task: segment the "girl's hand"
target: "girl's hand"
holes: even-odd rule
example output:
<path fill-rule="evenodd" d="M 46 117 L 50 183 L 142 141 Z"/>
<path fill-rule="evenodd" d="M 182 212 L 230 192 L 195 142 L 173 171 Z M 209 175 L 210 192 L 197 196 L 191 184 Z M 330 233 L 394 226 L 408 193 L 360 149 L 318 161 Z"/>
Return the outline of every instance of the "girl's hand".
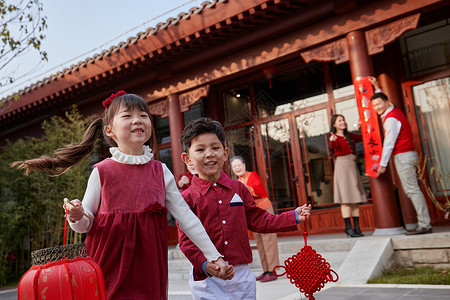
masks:
<path fill-rule="evenodd" d="M 229 280 L 233 279 L 234 275 L 235 275 L 234 268 L 232 265 L 227 265 L 226 267 L 226 271 L 225 275 L 220 278 L 224 280 Z"/>
<path fill-rule="evenodd" d="M 330 132 L 330 136 L 329 140 L 332 141 L 336 141 L 337 137 L 333 132 Z"/>
<path fill-rule="evenodd" d="M 83 216 L 84 214 L 84 210 L 80 200 L 76 199 L 75 199 L 71 201 L 72 205 L 68 203 L 65 203 L 63 206 L 64 208 L 67 212 L 67 214 L 71 222 L 73 223 L 80 220 Z"/>
<path fill-rule="evenodd" d="M 226 263 L 221 257 L 214 261 L 214 262 L 219 268 L 218 277 L 222 278 L 224 276 L 227 274 L 227 269 L 228 263 Z"/>

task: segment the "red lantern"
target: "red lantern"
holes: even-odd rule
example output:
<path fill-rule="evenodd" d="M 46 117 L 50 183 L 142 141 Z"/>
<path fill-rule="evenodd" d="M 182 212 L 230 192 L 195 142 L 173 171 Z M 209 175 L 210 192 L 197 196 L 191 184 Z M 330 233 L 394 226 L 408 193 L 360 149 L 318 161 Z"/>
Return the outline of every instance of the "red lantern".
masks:
<path fill-rule="evenodd" d="M 18 300 L 56 299 L 65 300 L 95 300 L 93 299 L 106 300 L 106 295 L 103 273 L 99 265 L 89 257 L 88 258 L 85 243 L 66 245 L 67 223 L 65 219 L 63 245 L 34 251 L 31 253 L 32 259 L 32 266 L 22 277 L 18 286 Z"/>
<path fill-rule="evenodd" d="M 33 266 L 22 276 L 18 286 L 18 300 L 26 299 L 28 300 L 35 299 L 78 299 L 106 299 L 103 275 L 99 265 L 89 257 L 81 257 L 72 259 L 65 259 L 41 265 Z"/>
<path fill-rule="evenodd" d="M 269 89 L 273 88 L 272 87 L 271 84 L 271 80 L 273 76 L 275 71 L 275 67 L 273 65 L 262 69 L 262 74 L 268 79 L 269 85 Z"/>

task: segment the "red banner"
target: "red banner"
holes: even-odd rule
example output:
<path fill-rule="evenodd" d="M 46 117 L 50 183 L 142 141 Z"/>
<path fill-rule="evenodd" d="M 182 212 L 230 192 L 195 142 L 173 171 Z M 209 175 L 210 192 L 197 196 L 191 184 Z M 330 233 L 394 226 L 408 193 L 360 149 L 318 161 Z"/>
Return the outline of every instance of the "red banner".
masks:
<path fill-rule="evenodd" d="M 377 114 L 373 109 L 370 99 L 373 94 L 373 89 L 372 85 L 367 77 L 354 81 L 355 92 L 360 120 L 361 120 L 361 129 L 363 140 L 365 159 L 366 176 L 377 177 L 377 171 L 381 159 L 382 151 L 382 142 Z"/>

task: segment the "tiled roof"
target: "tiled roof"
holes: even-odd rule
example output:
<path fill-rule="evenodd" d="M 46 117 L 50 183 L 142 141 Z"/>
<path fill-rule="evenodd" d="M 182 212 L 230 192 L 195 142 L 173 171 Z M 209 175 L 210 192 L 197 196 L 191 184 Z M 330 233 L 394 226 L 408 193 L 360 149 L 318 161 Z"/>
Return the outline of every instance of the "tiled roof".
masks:
<path fill-rule="evenodd" d="M 13 128 L 25 120 L 35 118 L 52 109 L 62 109 L 76 103 L 87 103 L 106 95 L 118 83 L 124 88 L 146 85 L 162 81 L 181 72 L 190 71 L 192 67 L 203 64 L 207 60 L 212 61 L 223 56 L 225 51 L 233 51 L 233 47 L 249 47 L 266 39 L 269 35 L 276 35 L 297 26 L 303 26 L 308 22 L 312 22 L 315 16 L 299 18 L 295 11 L 302 11 L 307 7 L 312 9 L 320 0 L 215 0 L 203 2 L 200 7 L 191 8 L 188 12 L 179 14 L 176 18 L 170 18 L 116 45 L 33 84 L 19 91 L 20 101 L 6 101 L 0 108 L 0 126 L 4 133 L 6 128 Z M 149 101 L 156 101 L 165 95 L 156 93 L 152 95 L 147 95 Z M 328 5 L 319 12 L 332 13 L 332 5 Z M 268 30 L 262 28 L 267 24 Z M 281 21 L 286 16 L 290 17 Z"/>
<path fill-rule="evenodd" d="M 95 62 L 118 51 L 122 48 L 125 48 L 136 43 L 140 40 L 146 39 L 149 35 L 154 35 L 159 32 L 166 29 L 170 26 L 177 25 L 182 20 L 190 19 L 192 15 L 198 14 L 202 14 L 203 11 L 207 9 L 213 8 L 219 3 L 224 3 L 229 0 L 213 0 L 211 1 L 204 1 L 200 7 L 193 7 L 187 12 L 183 12 L 174 18 L 172 17 L 167 19 L 166 22 L 160 22 L 154 27 L 150 27 L 144 32 L 140 32 L 135 36 L 128 38 L 127 41 L 120 42 L 118 45 L 112 46 L 108 49 L 103 51 L 73 65 L 45 78 L 18 91 L 17 93 L 21 95 L 50 82 L 78 70 L 79 69 Z M 7 97 L 7 100 L 13 99 L 13 95 Z"/>

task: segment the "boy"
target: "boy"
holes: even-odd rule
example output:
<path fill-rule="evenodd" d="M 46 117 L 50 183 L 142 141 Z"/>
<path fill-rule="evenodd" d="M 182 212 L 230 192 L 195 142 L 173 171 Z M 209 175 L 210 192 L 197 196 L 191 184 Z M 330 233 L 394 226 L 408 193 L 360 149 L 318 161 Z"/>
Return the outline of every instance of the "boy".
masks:
<path fill-rule="evenodd" d="M 311 207 L 304 205 L 294 210 L 277 215 L 273 215 L 262 209 L 257 207 L 250 193 L 244 184 L 227 176 L 221 169 L 228 158 L 228 150 L 225 146 L 225 134 L 219 122 L 206 118 L 201 118 L 192 122 L 184 129 L 181 139 L 184 150 L 182 158 L 187 165 L 193 164 L 199 175 L 193 177 L 190 188 L 184 191 L 182 195 L 192 210 L 200 220 L 211 239 L 220 253 L 224 254 L 224 260 L 234 266 L 234 278 L 226 281 L 208 276 L 206 269 L 206 259 L 199 250 L 182 231 L 178 230 L 180 248 L 192 264 L 189 285 L 194 299 L 256 299 L 256 281 L 255 276 L 250 270 L 248 264 L 252 262 L 252 253 L 249 242 L 247 230 L 263 233 L 270 233 L 282 231 L 296 231 L 298 223 L 305 220 L 305 215 L 309 215 Z"/>

